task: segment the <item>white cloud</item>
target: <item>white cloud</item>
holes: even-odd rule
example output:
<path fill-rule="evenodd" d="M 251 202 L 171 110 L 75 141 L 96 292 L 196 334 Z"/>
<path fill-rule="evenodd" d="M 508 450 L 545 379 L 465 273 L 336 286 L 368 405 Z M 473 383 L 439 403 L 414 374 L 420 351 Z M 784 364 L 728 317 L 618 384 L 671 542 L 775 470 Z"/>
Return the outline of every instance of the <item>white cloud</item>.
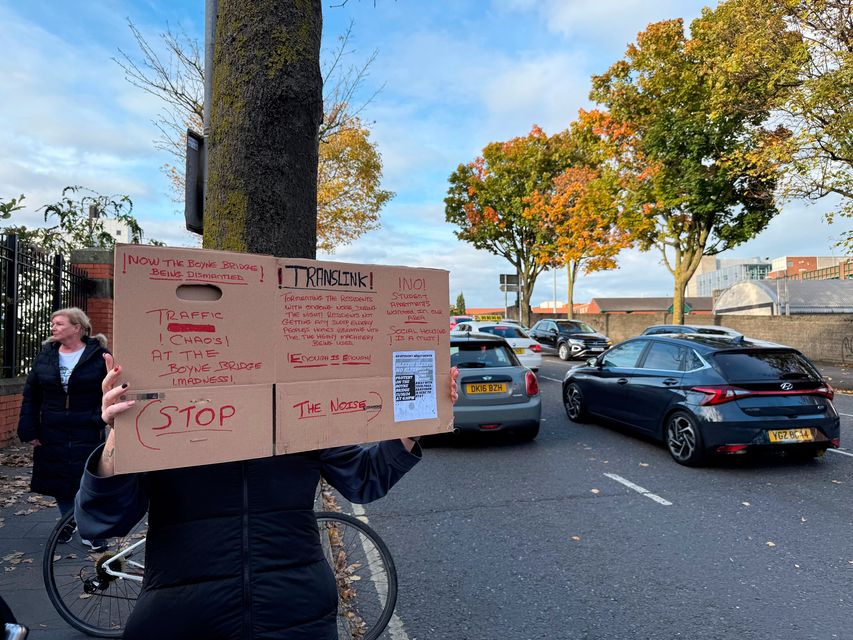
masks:
<path fill-rule="evenodd" d="M 496 0 L 496 5 L 506 11 L 534 11 L 538 14 L 548 30 L 571 40 L 594 41 L 598 48 L 621 57 L 628 43 L 635 41 L 637 33 L 643 30 L 652 22 L 684 17 L 686 27 L 708 2 L 693 0 L 643 0 Z"/>
<path fill-rule="evenodd" d="M 4 54 L 0 59 L 0 94 L 5 96 L 0 114 L 0 127 L 4 132 L 0 145 L 0 197 L 15 197 L 23 192 L 27 197 L 28 211 L 13 223 L 43 224 L 41 216 L 34 213 L 36 207 L 59 200 L 64 186 L 83 185 L 103 194 L 127 194 L 149 212 L 163 207 L 165 182 L 158 169 L 164 158 L 151 145 L 156 132 L 150 122 L 159 108 L 155 100 L 127 83 L 120 68 L 110 59 L 113 53 L 95 37 L 80 43 L 70 41 L 70 32 L 52 33 L 39 23 L 25 19 L 0 6 L 0 19 L 4 33 Z"/>

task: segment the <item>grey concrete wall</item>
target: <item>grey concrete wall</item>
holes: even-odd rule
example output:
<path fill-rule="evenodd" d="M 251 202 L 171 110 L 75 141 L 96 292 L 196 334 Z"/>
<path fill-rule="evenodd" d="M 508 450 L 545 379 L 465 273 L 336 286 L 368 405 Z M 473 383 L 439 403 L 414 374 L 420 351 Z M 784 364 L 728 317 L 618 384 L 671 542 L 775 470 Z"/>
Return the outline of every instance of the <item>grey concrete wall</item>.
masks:
<path fill-rule="evenodd" d="M 729 327 L 751 337 L 791 346 L 801 351 L 813 360 L 820 362 L 853 365 L 853 314 L 820 314 L 787 316 L 705 315 L 686 315 L 685 324 L 705 324 Z M 639 334 L 649 325 L 672 322 L 671 314 L 656 313 L 652 314 L 586 314 L 576 315 L 576 319 L 585 322 L 617 342 Z"/>

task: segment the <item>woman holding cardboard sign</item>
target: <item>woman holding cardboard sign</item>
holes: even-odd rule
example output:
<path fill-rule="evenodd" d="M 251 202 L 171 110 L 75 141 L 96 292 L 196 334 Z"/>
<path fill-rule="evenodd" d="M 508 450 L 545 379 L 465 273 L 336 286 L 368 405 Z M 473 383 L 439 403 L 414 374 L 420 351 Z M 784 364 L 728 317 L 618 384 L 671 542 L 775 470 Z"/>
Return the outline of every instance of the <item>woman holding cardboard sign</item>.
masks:
<path fill-rule="evenodd" d="M 413 439 L 386 441 L 370 446 L 347 446 L 246 461 L 114 476 L 114 432 L 110 433 L 103 448 L 92 453 L 77 498 L 77 523 L 84 535 L 101 537 L 123 535 L 148 511 L 144 586 L 124 631 L 124 640 L 201 638 L 212 639 L 286 638 L 294 640 L 336 640 L 337 591 L 335 580 L 321 551 L 313 509 L 315 491 L 321 475 L 351 502 L 364 503 L 382 497 L 421 458 L 421 449 Z M 120 400 L 128 385 L 119 385 L 121 370 L 107 353 L 105 357 L 108 372 L 103 382 L 102 418 L 111 425 L 118 414 L 130 408 L 135 402 Z M 455 403 L 457 370 L 451 372 L 450 398 Z"/>

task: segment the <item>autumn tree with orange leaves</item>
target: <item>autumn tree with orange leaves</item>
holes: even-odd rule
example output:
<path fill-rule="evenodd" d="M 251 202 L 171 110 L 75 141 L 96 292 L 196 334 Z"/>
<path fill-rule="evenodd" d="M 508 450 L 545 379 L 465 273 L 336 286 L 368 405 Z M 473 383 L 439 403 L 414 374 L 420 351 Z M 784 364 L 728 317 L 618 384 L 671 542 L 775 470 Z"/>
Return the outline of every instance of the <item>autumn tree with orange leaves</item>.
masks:
<path fill-rule="evenodd" d="M 548 136 L 539 126 L 534 126 L 528 135 L 505 142 L 494 142 L 487 145 L 480 156 L 466 164 L 460 164 L 449 179 L 450 185 L 445 202 L 445 220 L 458 226 L 457 237 L 475 247 L 503 257 L 513 266 L 520 279 L 520 319 L 528 325 L 530 316 L 530 300 L 537 278 L 547 267 L 547 263 L 537 259 L 542 248 L 554 243 L 553 230 L 540 225 L 529 213 L 531 194 L 548 191 L 554 179 L 570 166 L 572 149 L 566 132 Z"/>
<path fill-rule="evenodd" d="M 551 242 L 537 247 L 537 257 L 540 262 L 554 267 L 566 265 L 568 274 L 567 303 L 567 318 L 573 319 L 573 289 L 579 274 L 617 268 L 616 255 L 632 244 L 631 227 L 639 229 L 647 222 L 641 217 L 637 218 L 626 215 L 619 196 L 628 192 L 625 188 L 627 182 L 643 178 L 629 171 L 625 162 L 620 174 L 610 160 L 626 149 L 626 141 L 630 136 L 630 130 L 623 125 L 615 124 L 608 114 L 597 111 L 587 112 L 581 109 L 578 121 L 572 124 L 569 138 L 573 146 L 576 165 L 568 168 L 555 178 L 546 190 L 533 193 L 529 198 L 525 215 L 538 223 Z"/>

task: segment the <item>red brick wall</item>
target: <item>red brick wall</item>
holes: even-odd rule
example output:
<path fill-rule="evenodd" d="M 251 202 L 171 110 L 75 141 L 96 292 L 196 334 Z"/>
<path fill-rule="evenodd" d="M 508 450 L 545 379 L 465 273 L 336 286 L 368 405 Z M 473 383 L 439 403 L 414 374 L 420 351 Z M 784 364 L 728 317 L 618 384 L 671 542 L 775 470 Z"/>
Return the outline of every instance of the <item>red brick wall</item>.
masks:
<path fill-rule="evenodd" d="M 104 334 L 110 343 L 113 323 L 113 298 L 90 297 L 87 302 L 87 313 L 92 323 L 92 334 L 100 333 Z M 113 280 L 113 262 L 107 264 L 75 263 L 76 266 L 84 270 L 90 279 Z"/>
<path fill-rule="evenodd" d="M 22 396 L 20 392 L 20 385 L 18 385 L 18 392 L 16 393 L 11 389 L 5 390 L 11 392 L 7 395 L 0 395 L 0 447 L 3 447 L 17 440 L 16 435 L 17 424 Z"/>

